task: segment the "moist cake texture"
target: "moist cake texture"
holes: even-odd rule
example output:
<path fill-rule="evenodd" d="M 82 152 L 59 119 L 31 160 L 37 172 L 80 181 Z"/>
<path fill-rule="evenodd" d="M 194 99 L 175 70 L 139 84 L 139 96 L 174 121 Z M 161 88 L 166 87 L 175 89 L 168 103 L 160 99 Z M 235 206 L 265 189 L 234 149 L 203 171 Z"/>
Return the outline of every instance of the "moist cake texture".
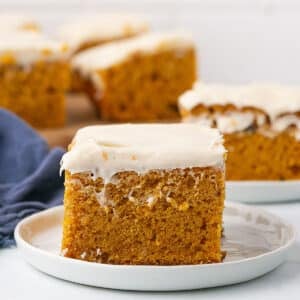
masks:
<path fill-rule="evenodd" d="M 69 85 L 69 80 L 68 49 L 66 45 L 49 39 L 37 33 L 25 33 L 16 32 L 12 33 L 0 33 L 0 107 L 10 110 L 18 115 L 35 127 L 56 127 L 64 125 L 65 113 L 65 102 L 64 95 Z"/>
<path fill-rule="evenodd" d="M 220 262 L 222 258 L 221 243 L 222 217 L 224 202 L 224 148 L 222 144 L 222 137 L 216 129 L 202 128 L 197 125 L 183 124 L 172 124 L 166 125 L 154 124 L 150 125 L 108 125 L 87 127 L 78 131 L 69 149 L 62 159 L 62 170 L 65 170 L 65 194 L 64 201 L 65 211 L 63 227 L 62 254 L 67 257 L 102 263 L 119 264 L 170 265 Z"/>
<path fill-rule="evenodd" d="M 193 89 L 183 94 L 179 99 L 180 111 L 184 122 L 191 122 L 218 128 L 224 135 L 225 143 L 228 153 L 226 164 L 226 178 L 230 180 L 277 180 L 300 179 L 300 88 L 268 84 L 253 84 L 237 86 L 196 83 Z"/>
<path fill-rule="evenodd" d="M 192 40 L 185 35 L 174 33 L 149 33 L 141 36 L 90 49 L 75 56 L 72 61 L 72 67 L 77 76 L 77 83 L 83 87 L 97 108 L 102 119 L 107 121 L 126 122 L 165 120 L 174 120 L 178 118 L 177 98 L 186 90 L 191 88 L 196 78 L 196 64 L 194 44 Z"/>

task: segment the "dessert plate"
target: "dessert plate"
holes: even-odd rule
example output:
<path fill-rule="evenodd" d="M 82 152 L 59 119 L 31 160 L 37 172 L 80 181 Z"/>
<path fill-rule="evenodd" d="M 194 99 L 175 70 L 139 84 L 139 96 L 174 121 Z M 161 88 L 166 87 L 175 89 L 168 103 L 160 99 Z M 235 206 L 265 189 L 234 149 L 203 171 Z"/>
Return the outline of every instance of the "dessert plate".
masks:
<path fill-rule="evenodd" d="M 257 208 L 232 203 L 226 205 L 224 213 L 224 228 L 223 249 L 227 254 L 223 262 L 215 264 L 169 266 L 144 266 L 99 264 L 62 257 L 60 253 L 60 246 L 63 211 L 63 207 L 59 206 L 31 216 L 21 221 L 15 229 L 15 238 L 18 246 L 25 260 L 39 270 L 48 274 L 65 280 L 88 285 L 107 288 L 130 290 L 157 291 L 167 291 L 195 289 L 227 285 L 246 281 L 265 274 L 284 262 L 288 250 L 295 240 L 295 233 L 292 227 L 273 215 Z"/>
<path fill-rule="evenodd" d="M 235 201 L 249 203 L 259 203 L 276 202 L 291 201 L 300 200 L 300 180 L 291 180 L 287 181 L 226 181 L 226 199 L 230 201 Z"/>

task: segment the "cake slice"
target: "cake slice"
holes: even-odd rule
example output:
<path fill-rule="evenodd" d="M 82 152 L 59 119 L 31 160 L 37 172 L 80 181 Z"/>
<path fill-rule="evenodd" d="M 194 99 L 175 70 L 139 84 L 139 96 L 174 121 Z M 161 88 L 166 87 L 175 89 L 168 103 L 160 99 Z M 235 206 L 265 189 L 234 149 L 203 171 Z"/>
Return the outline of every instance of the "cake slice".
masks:
<path fill-rule="evenodd" d="M 177 106 L 177 99 L 181 93 L 192 87 L 196 77 L 196 71 L 195 50 L 193 41 L 185 35 L 174 33 L 149 33 L 141 36 L 90 49 L 75 56 L 72 61 L 72 69 L 78 74 L 77 79 L 91 98 L 103 120 L 120 122 L 125 121 L 140 121 L 173 120 L 179 117 Z"/>
<path fill-rule="evenodd" d="M 63 226 L 62 254 L 67 257 L 101 263 L 118 264 L 167 265 L 212 263 L 222 261 L 221 241 L 222 217 L 224 202 L 224 148 L 222 144 L 222 137 L 217 130 L 189 124 L 165 124 L 129 125 L 107 125 L 87 127 L 78 131 L 67 153 L 63 156 L 61 169 L 65 171 L 64 221 Z"/>
<path fill-rule="evenodd" d="M 225 145 L 228 150 L 228 156 L 226 164 L 226 178 L 230 180 L 277 180 L 300 179 L 300 89 L 296 87 L 266 84 L 230 85 L 196 83 L 193 89 L 183 94 L 179 99 L 179 105 L 183 121 L 201 124 L 217 128 L 224 134 Z"/>
<path fill-rule="evenodd" d="M 81 51 L 98 45 L 102 45 L 106 43 L 135 36 L 148 31 L 148 23 L 141 17 L 137 15 L 110 13 L 99 13 L 97 14 L 89 15 L 64 24 L 60 29 L 58 33 L 59 37 L 70 46 L 72 53 L 77 53 Z"/>
<path fill-rule="evenodd" d="M 0 33 L 0 107 L 5 108 L 14 112 L 33 126 L 41 128 L 50 127 L 58 127 L 64 125 L 65 115 L 65 92 L 69 86 L 69 77 L 68 50 L 67 46 L 60 42 L 55 41 L 37 33 L 13 32 L 8 33 Z"/>

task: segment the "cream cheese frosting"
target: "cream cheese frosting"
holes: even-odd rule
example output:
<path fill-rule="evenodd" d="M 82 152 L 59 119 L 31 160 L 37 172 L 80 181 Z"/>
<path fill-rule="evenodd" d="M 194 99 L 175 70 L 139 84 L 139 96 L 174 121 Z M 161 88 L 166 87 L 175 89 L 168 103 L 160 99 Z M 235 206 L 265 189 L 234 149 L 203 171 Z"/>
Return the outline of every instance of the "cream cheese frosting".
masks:
<path fill-rule="evenodd" d="M 273 120 L 283 113 L 300 111 L 300 88 L 293 86 L 285 86 L 273 84 L 258 84 L 236 85 L 210 84 L 200 83 L 199 82 L 194 85 L 193 90 L 184 93 L 179 99 L 179 106 L 188 111 L 192 109 L 199 104 L 203 104 L 207 106 L 217 104 L 221 105 L 232 104 L 239 108 L 250 106 L 258 108 L 266 112 L 272 120 Z"/>
<path fill-rule="evenodd" d="M 83 75 L 92 77 L 96 70 L 108 68 L 123 61 L 131 55 L 138 53 L 153 53 L 162 50 L 173 50 L 177 51 L 179 56 L 180 56 L 183 50 L 195 46 L 192 40 L 188 35 L 181 33 L 148 33 L 140 36 L 120 41 L 110 43 L 106 45 L 91 48 L 91 49 L 84 51 L 74 56 L 72 60 L 72 67 L 77 70 Z"/>
<path fill-rule="evenodd" d="M 190 111 L 195 107 L 200 104 L 207 106 L 232 104 L 238 108 L 252 107 L 257 108 L 263 111 L 270 117 L 271 127 L 274 131 L 283 131 L 291 125 L 296 126 L 296 131 L 300 131 L 300 125 L 299 127 L 300 118 L 295 115 L 289 115 L 300 111 L 300 88 L 291 86 L 284 86 L 272 84 L 225 85 L 215 84 L 196 83 L 192 90 L 185 92 L 179 99 L 179 106 L 181 110 Z M 242 111 L 240 112 L 226 112 L 222 114 L 215 113 L 210 116 L 203 114 L 196 115 L 190 114 L 183 118 L 183 122 L 191 122 L 208 123 L 207 120 L 211 118 L 210 127 L 215 121 L 215 126 L 223 133 L 231 133 L 244 130 L 253 124 L 254 120 L 258 126 L 264 125 L 266 120 L 263 114 L 247 112 Z M 288 113 L 288 116 L 281 116 Z"/>
<path fill-rule="evenodd" d="M 202 114 L 199 116 L 194 116 L 190 115 L 184 118 L 184 122 L 189 123 L 197 123 L 202 125 L 212 127 L 215 123 L 215 127 L 219 129 L 223 133 L 233 133 L 233 132 L 246 130 L 255 120 L 254 114 L 247 112 L 229 112 L 225 114 L 214 114 L 212 117 L 207 114 Z"/>
<path fill-rule="evenodd" d="M 63 43 L 50 39 L 46 37 L 41 34 L 33 32 L 24 32 L 4 33 L 0 32 L 0 64 L 4 64 L 8 62 L 12 61 L 21 65 L 27 65 L 40 60 L 47 61 L 62 59 L 66 59 L 69 54 L 67 45 Z"/>
<path fill-rule="evenodd" d="M 138 173 L 142 173 L 152 170 L 166 170 L 178 168 L 201 167 L 223 167 L 225 150 L 223 144 L 223 139 L 218 130 L 193 124 L 122 124 L 120 125 L 102 125 L 86 127 L 79 130 L 75 136 L 73 141 L 71 150 L 64 155 L 61 162 L 61 171 L 66 170 L 72 173 L 91 172 L 94 178 L 102 177 L 108 183 L 114 174 L 124 171 L 134 171 Z"/>
<path fill-rule="evenodd" d="M 295 115 L 289 114 L 287 115 L 281 116 L 276 119 L 273 123 L 272 125 L 272 129 L 275 131 L 280 132 L 291 126 L 293 126 L 293 127 L 295 131 L 295 138 L 300 141 L 300 117 Z"/>
<path fill-rule="evenodd" d="M 59 33 L 59 37 L 70 45 L 73 50 L 77 49 L 82 45 L 89 42 L 98 41 L 103 41 L 121 38 L 125 36 L 139 34 L 148 30 L 148 24 L 141 16 L 128 14 L 115 14 L 103 13 L 85 17 L 74 22 L 63 25 Z"/>

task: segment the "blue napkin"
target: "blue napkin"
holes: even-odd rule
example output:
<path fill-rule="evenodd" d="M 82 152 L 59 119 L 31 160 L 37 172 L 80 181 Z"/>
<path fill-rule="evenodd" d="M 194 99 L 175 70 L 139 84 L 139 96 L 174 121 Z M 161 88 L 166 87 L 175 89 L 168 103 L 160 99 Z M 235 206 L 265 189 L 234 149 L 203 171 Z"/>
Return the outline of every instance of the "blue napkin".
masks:
<path fill-rule="evenodd" d="M 25 217 L 31 214 L 62 203 L 63 191 L 63 180 L 59 175 L 59 162 L 65 150 L 56 148 L 49 151 L 47 143 L 29 126 L 10 112 L 0 109 L 0 248 L 8 247 L 14 244 L 13 233 L 15 227 L 18 222 Z"/>

